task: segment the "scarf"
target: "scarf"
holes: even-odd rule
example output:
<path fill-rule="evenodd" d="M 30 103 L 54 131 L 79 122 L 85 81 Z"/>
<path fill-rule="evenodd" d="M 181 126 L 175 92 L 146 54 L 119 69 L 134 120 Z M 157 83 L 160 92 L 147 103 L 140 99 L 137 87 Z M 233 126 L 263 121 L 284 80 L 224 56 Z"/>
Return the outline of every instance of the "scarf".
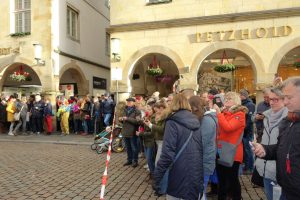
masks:
<path fill-rule="evenodd" d="M 281 121 L 283 113 L 284 112 L 286 108 L 284 106 L 283 108 L 276 112 L 271 111 L 271 113 L 269 117 L 269 128 L 271 129 L 278 125 L 279 122 Z"/>

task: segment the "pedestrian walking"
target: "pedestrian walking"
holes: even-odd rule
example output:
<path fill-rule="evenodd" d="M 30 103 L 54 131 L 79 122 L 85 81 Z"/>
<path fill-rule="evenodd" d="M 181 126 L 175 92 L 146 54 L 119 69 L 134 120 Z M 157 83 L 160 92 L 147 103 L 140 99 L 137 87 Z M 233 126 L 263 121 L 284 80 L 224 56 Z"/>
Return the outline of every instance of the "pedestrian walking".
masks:
<path fill-rule="evenodd" d="M 14 114 L 16 111 L 16 98 L 12 95 L 11 95 L 8 100 L 7 107 L 6 106 L 7 116 L 7 121 L 11 123 L 10 124 L 8 135 L 13 136 L 14 134 L 13 135 L 13 130 L 15 123 Z"/>

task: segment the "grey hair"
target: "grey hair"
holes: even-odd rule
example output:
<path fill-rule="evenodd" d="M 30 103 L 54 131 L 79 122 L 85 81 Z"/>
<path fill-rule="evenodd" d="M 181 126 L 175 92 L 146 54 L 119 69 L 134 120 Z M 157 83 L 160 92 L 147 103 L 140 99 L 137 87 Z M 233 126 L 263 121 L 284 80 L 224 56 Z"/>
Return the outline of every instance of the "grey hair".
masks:
<path fill-rule="evenodd" d="M 300 89 L 300 76 L 294 76 L 292 77 L 291 77 L 285 80 L 282 85 L 282 88 L 284 88 L 288 85 L 291 84 L 296 87 Z"/>
<path fill-rule="evenodd" d="M 270 92 L 274 93 L 274 94 L 283 99 L 284 97 L 284 95 L 281 89 L 281 87 L 272 87 L 274 88 L 270 88 Z"/>
<path fill-rule="evenodd" d="M 271 88 L 267 87 L 268 88 L 265 88 L 262 90 L 263 94 L 269 94 L 267 93 L 271 92 Z"/>

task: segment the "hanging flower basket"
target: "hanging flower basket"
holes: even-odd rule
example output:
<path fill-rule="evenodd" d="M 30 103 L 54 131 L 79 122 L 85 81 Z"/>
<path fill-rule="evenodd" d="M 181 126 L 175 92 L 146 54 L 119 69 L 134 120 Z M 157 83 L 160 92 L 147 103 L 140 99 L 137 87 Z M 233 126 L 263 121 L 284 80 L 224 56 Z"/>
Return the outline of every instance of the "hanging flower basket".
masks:
<path fill-rule="evenodd" d="M 153 59 L 151 64 L 149 64 L 147 71 L 147 73 L 151 76 L 159 76 L 163 74 L 163 71 L 159 66 L 156 60 L 156 56 L 153 56 Z"/>
<path fill-rule="evenodd" d="M 224 64 L 220 64 L 214 67 L 214 70 L 220 73 L 224 73 L 234 71 L 235 69 L 235 65 L 231 63 L 228 63 Z"/>
<path fill-rule="evenodd" d="M 19 70 L 14 72 L 13 74 L 9 75 L 9 78 L 13 81 L 21 82 L 26 81 L 31 81 L 32 79 L 29 73 L 28 72 L 24 72 L 23 68 L 21 65 Z"/>
<path fill-rule="evenodd" d="M 229 61 L 226 55 L 225 49 L 223 52 L 222 60 L 221 58 L 221 63 L 215 66 L 214 69 L 216 71 L 220 73 L 224 73 L 234 71 L 235 69 L 235 65 L 231 63 L 229 63 Z M 227 63 L 224 63 L 224 60 L 226 57 Z"/>
<path fill-rule="evenodd" d="M 163 71 L 161 68 L 149 68 L 148 70 L 147 68 L 147 73 L 151 76 L 158 76 L 162 75 Z"/>
<path fill-rule="evenodd" d="M 294 63 L 294 67 L 299 68 L 300 68 L 300 59 L 299 59 L 295 62 Z"/>

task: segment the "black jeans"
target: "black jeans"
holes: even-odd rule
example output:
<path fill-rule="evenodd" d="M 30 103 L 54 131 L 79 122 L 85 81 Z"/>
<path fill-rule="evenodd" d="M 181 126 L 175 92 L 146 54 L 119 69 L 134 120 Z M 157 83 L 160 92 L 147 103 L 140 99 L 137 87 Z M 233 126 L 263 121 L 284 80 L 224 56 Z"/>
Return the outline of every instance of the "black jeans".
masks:
<path fill-rule="evenodd" d="M 235 161 L 232 167 L 227 167 L 217 164 L 217 172 L 219 180 L 218 200 L 226 200 L 228 195 L 230 194 L 232 198 L 232 200 L 241 200 L 241 186 L 239 180 L 239 169 L 240 163 Z"/>
<path fill-rule="evenodd" d="M 40 132 L 43 132 L 43 118 L 32 118 L 32 123 L 33 127 L 32 125 L 32 130 L 34 133 L 38 132 L 42 133 Z"/>

